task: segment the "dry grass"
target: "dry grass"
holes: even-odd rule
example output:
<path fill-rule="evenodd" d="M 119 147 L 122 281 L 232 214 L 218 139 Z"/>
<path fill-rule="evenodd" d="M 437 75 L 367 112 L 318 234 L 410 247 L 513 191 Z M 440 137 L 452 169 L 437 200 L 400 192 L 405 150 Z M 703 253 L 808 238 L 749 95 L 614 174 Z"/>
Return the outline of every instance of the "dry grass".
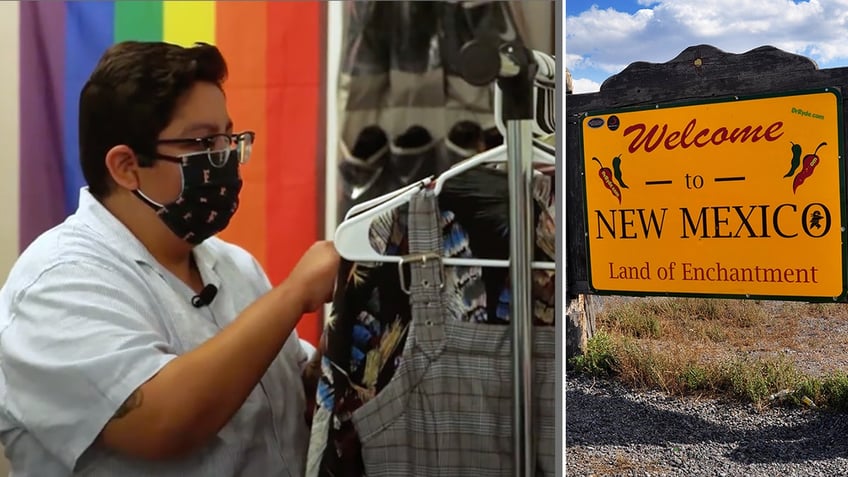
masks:
<path fill-rule="evenodd" d="M 619 450 L 613 456 L 602 457 L 595 455 L 580 456 L 584 461 L 587 468 L 593 469 L 593 473 L 589 477 L 613 476 L 628 475 L 645 475 L 645 473 L 656 475 L 668 472 L 668 467 L 662 463 L 658 462 L 646 463 L 641 459 L 638 462 L 633 460 L 628 454 L 623 451 Z"/>
<path fill-rule="evenodd" d="M 589 341 L 586 354 L 570 363 L 580 371 L 593 374 L 613 374 L 628 384 L 639 387 L 657 388 L 674 395 L 698 394 L 727 395 L 759 404 L 767 403 L 775 393 L 794 403 L 807 403 L 848 410 L 848 353 L 848 305 L 685 298 L 653 298 L 639 299 L 607 298 L 605 309 L 596 319 L 596 336 Z"/>

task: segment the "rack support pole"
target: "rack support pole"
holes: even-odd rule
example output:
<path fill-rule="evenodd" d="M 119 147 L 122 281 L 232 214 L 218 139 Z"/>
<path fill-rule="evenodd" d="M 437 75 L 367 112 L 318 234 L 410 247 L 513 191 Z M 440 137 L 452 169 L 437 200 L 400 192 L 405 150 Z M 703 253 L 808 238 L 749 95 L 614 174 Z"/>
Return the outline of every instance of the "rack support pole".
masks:
<path fill-rule="evenodd" d="M 531 265 L 534 251 L 533 236 L 534 228 L 531 197 L 533 175 L 532 158 L 532 130 L 534 119 L 533 89 L 538 66 L 532 53 L 520 42 L 495 43 L 476 39 L 465 44 L 461 51 L 460 71 L 463 78 L 472 85 L 484 86 L 496 80 L 502 92 L 502 111 L 507 130 L 506 134 L 510 217 L 509 221 L 511 301 L 510 318 L 512 336 L 513 418 L 514 473 L 516 477 L 531 477 L 535 475 L 535 451 L 533 443 L 533 409 L 532 388 L 534 369 L 532 359 L 532 287 Z"/>
<path fill-rule="evenodd" d="M 535 455 L 533 443 L 532 416 L 533 403 L 532 398 L 533 369 L 532 358 L 532 325 L 531 274 L 533 225 L 532 204 L 529 199 L 533 181 L 532 152 L 532 120 L 512 120 L 506 122 L 507 140 L 510 221 L 509 225 L 510 247 L 511 319 L 513 366 L 513 414 L 515 473 L 516 477 L 532 477 L 535 472 Z"/>
<path fill-rule="evenodd" d="M 506 133 L 510 215 L 509 224 L 511 305 L 510 322 L 512 334 L 513 419 L 514 471 L 516 477 L 531 477 L 535 475 L 536 456 L 533 439 L 533 397 L 532 388 L 534 369 L 532 357 L 533 341 L 532 286 L 531 265 L 535 248 L 533 243 L 534 231 L 531 196 L 533 182 L 532 149 L 534 115 L 533 98 L 533 87 L 538 67 L 530 50 L 520 43 L 505 43 L 498 50 L 501 68 L 498 77 L 498 85 L 502 91 L 502 111 L 506 126 Z"/>

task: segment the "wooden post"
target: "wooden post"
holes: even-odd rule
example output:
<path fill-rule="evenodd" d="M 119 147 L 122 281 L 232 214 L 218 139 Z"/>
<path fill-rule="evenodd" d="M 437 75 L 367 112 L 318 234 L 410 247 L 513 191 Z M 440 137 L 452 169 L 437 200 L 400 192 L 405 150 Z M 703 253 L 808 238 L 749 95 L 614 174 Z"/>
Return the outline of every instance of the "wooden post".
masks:
<path fill-rule="evenodd" d="M 596 325 L 596 314 L 598 310 L 598 299 L 592 295 L 581 294 L 569 301 L 566 313 L 566 360 L 584 353 L 588 340 L 594 336 Z"/>

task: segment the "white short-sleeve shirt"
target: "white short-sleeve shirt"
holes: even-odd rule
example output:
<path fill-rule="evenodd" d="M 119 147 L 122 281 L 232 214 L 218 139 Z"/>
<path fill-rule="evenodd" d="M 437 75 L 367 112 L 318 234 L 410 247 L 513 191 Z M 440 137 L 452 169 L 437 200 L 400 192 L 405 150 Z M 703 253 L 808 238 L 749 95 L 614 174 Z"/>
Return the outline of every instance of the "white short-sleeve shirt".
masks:
<path fill-rule="evenodd" d="M 75 214 L 34 241 L 19 258 L 0 293 L 0 438 L 12 465 L 12 476 L 50 477 L 74 475 L 131 477 L 302 476 L 309 433 L 304 420 L 305 401 L 300 373 L 307 355 L 294 333 L 236 415 L 206 447 L 183 459 L 166 462 L 148 462 L 131 459 L 92 445 L 100 431 L 131 392 L 155 374 L 171 360 L 209 340 L 271 286 L 257 261 L 245 250 L 213 237 L 195 248 L 195 258 L 205 284 L 214 284 L 219 290 L 209 307 L 196 308 L 191 305 L 192 290 L 158 264 L 141 243 L 84 188 Z"/>

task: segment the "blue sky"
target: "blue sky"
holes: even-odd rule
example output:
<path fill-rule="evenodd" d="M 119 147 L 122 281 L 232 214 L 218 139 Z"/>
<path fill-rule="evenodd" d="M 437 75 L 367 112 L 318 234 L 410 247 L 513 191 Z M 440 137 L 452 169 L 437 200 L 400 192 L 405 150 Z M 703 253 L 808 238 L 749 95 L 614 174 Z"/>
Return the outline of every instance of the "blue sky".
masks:
<path fill-rule="evenodd" d="M 820 68 L 848 66 L 848 0 L 621 0 L 617 1 L 565 0 L 565 39 L 566 65 L 572 73 L 575 93 L 597 91 L 604 80 L 635 61 L 664 62 L 674 58 L 689 45 L 708 44 L 731 53 L 741 53 L 763 45 L 768 45 L 812 58 Z"/>

